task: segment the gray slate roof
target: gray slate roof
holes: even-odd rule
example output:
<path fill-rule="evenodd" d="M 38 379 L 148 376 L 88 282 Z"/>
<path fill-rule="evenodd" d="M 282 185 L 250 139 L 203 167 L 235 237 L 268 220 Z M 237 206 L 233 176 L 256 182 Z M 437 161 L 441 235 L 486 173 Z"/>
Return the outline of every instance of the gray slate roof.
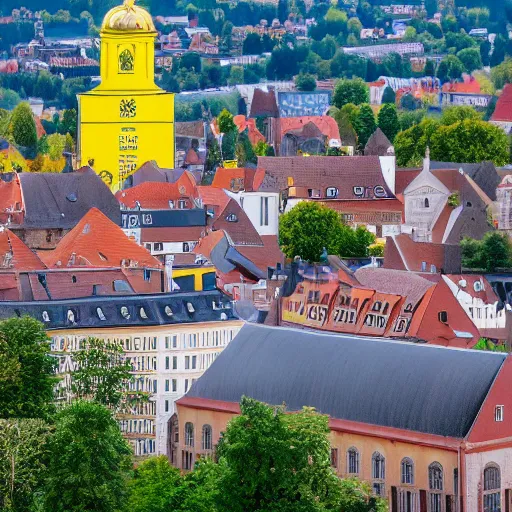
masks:
<path fill-rule="evenodd" d="M 23 196 L 23 200 L 26 213 L 22 227 L 28 229 L 49 229 L 53 228 L 72 229 L 91 208 L 96 207 L 111 220 L 119 226 L 121 218 L 119 203 L 108 187 L 94 171 L 88 170 L 79 172 L 67 173 L 19 173 Z"/>
<path fill-rule="evenodd" d="M 228 296 L 219 291 L 211 291 L 162 293 L 157 295 L 121 296 L 106 297 L 102 296 L 68 300 L 20 302 L 0 302 L 0 320 L 27 315 L 43 322 L 43 312 L 47 311 L 50 322 L 44 322 L 45 327 L 50 330 L 65 329 L 75 329 L 95 327 L 124 327 L 184 324 L 203 322 L 219 322 L 223 312 L 229 320 L 236 318 Z M 128 308 L 130 317 L 126 318 L 121 313 L 122 306 Z M 75 323 L 70 322 L 68 316 L 69 309 L 74 313 Z M 101 308 L 104 315 L 105 321 L 99 318 L 97 308 Z M 190 313 L 187 306 L 188 303 L 192 304 L 195 311 Z M 171 308 L 171 316 L 166 311 L 167 305 Z M 141 316 L 141 306 L 147 318 Z M 216 309 L 212 308 L 215 301 Z"/>
<path fill-rule="evenodd" d="M 342 336 L 323 334 L 302 330 L 246 325 L 206 372 L 192 387 L 187 396 L 224 401 L 237 402 L 245 395 L 272 405 L 286 404 L 288 410 L 299 410 L 304 406 L 312 406 L 329 417 L 444 436 L 463 438 L 468 432 L 505 358 L 503 354 L 466 351 L 427 346 L 420 346 L 353 336 Z"/>
<path fill-rule="evenodd" d="M 431 161 L 430 166 L 431 170 L 459 169 L 462 168 L 465 174 L 472 178 L 487 195 L 492 201 L 496 201 L 496 190 L 501 181 L 501 179 L 493 163 L 492 162 L 472 163 L 463 163 L 443 162 Z"/>

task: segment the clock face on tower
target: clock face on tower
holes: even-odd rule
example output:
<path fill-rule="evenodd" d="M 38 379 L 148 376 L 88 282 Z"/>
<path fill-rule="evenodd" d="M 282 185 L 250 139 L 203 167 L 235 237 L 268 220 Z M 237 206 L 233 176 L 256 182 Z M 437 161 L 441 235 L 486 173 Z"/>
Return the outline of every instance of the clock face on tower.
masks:
<path fill-rule="evenodd" d="M 120 117 L 123 118 L 132 118 L 136 117 L 137 110 L 136 109 L 136 102 L 134 99 L 126 100 L 127 99 L 122 99 L 120 103 Z"/>

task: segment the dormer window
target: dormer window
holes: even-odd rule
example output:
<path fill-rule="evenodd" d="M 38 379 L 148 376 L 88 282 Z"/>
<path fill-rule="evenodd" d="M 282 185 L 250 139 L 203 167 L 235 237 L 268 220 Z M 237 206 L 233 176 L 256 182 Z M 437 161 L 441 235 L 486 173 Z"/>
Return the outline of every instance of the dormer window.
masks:
<path fill-rule="evenodd" d="M 326 190 L 326 197 L 329 198 L 334 198 L 338 197 L 339 193 L 339 192 L 338 188 L 334 187 L 328 187 Z"/>
<path fill-rule="evenodd" d="M 308 196 L 311 198 L 320 198 L 321 196 L 321 191 L 318 189 L 308 189 Z"/>
<path fill-rule="evenodd" d="M 74 324 L 75 324 L 75 314 L 73 310 L 69 309 L 67 312 L 67 319 L 69 323 Z"/>
<path fill-rule="evenodd" d="M 223 312 L 222 312 L 220 316 L 220 318 L 223 322 L 224 321 L 228 320 L 227 314 Z"/>
<path fill-rule="evenodd" d="M 188 312 L 192 314 L 193 313 L 195 313 L 195 309 L 192 303 L 191 302 L 187 302 L 187 308 Z"/>
<path fill-rule="evenodd" d="M 226 217 L 226 220 L 229 222 L 238 222 L 238 218 L 236 214 L 232 213 Z"/>
<path fill-rule="evenodd" d="M 49 323 L 50 322 L 50 318 L 48 313 L 47 311 L 43 311 L 42 316 L 42 318 L 45 323 Z"/>
<path fill-rule="evenodd" d="M 141 318 L 144 319 L 148 319 L 148 317 L 146 313 L 144 308 L 142 307 L 140 307 L 139 313 Z"/>
<path fill-rule="evenodd" d="M 165 314 L 169 317 L 171 317 L 173 316 L 173 312 L 170 306 L 165 306 L 164 310 Z"/>
<path fill-rule="evenodd" d="M 106 321 L 106 318 L 101 308 L 99 306 L 96 310 L 98 317 L 101 321 Z"/>
<path fill-rule="evenodd" d="M 126 306 L 122 306 L 120 312 L 123 317 L 124 318 L 128 320 L 131 317 L 128 309 Z"/>
<path fill-rule="evenodd" d="M 476 281 L 474 284 L 474 291 L 477 292 L 481 292 L 483 288 L 482 285 L 483 284 L 479 281 Z"/>
<path fill-rule="evenodd" d="M 174 202 L 173 200 L 169 200 L 168 205 L 169 203 L 169 209 L 174 209 Z"/>

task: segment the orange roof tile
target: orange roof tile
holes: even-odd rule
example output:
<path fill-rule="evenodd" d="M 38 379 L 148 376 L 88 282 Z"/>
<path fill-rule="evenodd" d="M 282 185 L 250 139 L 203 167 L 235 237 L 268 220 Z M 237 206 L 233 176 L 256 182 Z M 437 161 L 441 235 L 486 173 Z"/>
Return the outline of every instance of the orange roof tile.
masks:
<path fill-rule="evenodd" d="M 204 206 L 217 206 L 219 214 L 224 210 L 231 199 L 222 189 L 211 186 L 198 186 L 197 188 L 199 196 L 202 201 Z"/>
<path fill-rule="evenodd" d="M 445 83 L 442 88 L 443 92 L 465 93 L 468 94 L 481 94 L 481 87 L 479 82 L 475 78 L 471 76 L 465 75 L 462 83 L 458 81 Z"/>
<path fill-rule="evenodd" d="M 247 119 L 244 115 L 238 115 L 233 117 L 233 120 L 238 129 L 240 134 L 247 129 L 248 131 L 248 137 L 252 145 L 255 145 L 259 142 L 266 142 L 264 135 L 259 131 L 256 125 L 256 120 L 252 118 Z"/>
<path fill-rule="evenodd" d="M 105 216 L 98 208 L 92 208 L 70 232 L 65 236 L 54 250 L 39 254 L 48 267 L 87 267 L 114 268 L 126 266 L 132 266 L 156 268 L 161 268 L 161 263 L 148 252 L 145 248 L 140 246 L 134 241 L 126 236 L 122 229 Z"/>
<path fill-rule="evenodd" d="M 24 271 L 45 269 L 45 265 L 38 256 L 17 237 L 14 233 L 7 229 L 0 232 L 0 269 L 4 269 Z"/>
<path fill-rule="evenodd" d="M 311 122 L 329 139 L 341 140 L 338 125 L 332 116 L 303 116 L 301 117 L 280 118 L 281 138 L 282 139 L 286 133 L 292 130 L 299 130 Z"/>
<path fill-rule="evenodd" d="M 504 88 L 502 93 L 498 99 L 495 110 L 491 118 L 492 121 L 512 122 L 512 84 L 507 84 Z"/>
<path fill-rule="evenodd" d="M 242 190 L 248 191 L 249 192 L 258 190 L 264 180 L 265 172 L 263 169 L 239 168 L 218 168 L 215 174 L 212 184 L 213 187 L 225 189 L 235 192 Z"/>
<path fill-rule="evenodd" d="M 169 201 L 176 201 L 182 198 L 187 198 L 191 199 L 190 204 L 187 205 L 188 209 L 193 207 L 192 200 L 197 197 L 197 187 L 195 179 L 190 173 L 186 172 L 174 183 L 167 183 L 145 182 L 128 189 L 116 192 L 116 197 L 120 203 L 129 208 L 135 208 L 138 202 L 143 209 L 170 209 Z"/>

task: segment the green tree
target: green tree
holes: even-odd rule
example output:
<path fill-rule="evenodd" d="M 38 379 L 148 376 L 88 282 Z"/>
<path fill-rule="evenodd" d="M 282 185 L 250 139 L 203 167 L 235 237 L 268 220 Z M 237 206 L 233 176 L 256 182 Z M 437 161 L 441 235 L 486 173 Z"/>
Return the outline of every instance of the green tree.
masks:
<path fill-rule="evenodd" d="M 374 113 L 370 105 L 366 104 L 361 105 L 359 114 L 358 118 L 359 126 L 356 130 L 358 134 L 358 139 L 360 146 L 364 148 L 364 147 L 373 133 L 376 131 L 377 125 Z"/>
<path fill-rule="evenodd" d="M 473 71 L 481 69 L 483 66 L 480 52 L 478 48 L 467 48 L 458 52 L 457 55 L 458 58 L 464 66 L 465 70 L 470 75 Z"/>
<path fill-rule="evenodd" d="M 404 42 L 413 42 L 417 40 L 417 32 L 415 28 L 411 26 L 409 26 L 405 31 L 403 38 Z"/>
<path fill-rule="evenodd" d="M 352 103 L 356 105 L 360 105 L 369 101 L 369 89 L 366 83 L 361 78 L 350 80 L 340 80 L 335 87 L 333 97 L 333 105 L 340 108 L 349 103 Z"/>
<path fill-rule="evenodd" d="M 309 202 L 301 202 L 281 217 L 279 228 L 279 240 L 282 250 L 287 257 L 292 258 L 299 255 L 302 259 L 314 262 L 318 260 L 325 246 L 330 254 L 338 254 L 339 241 L 344 235 L 345 226 L 341 222 L 338 214 L 332 210 L 317 203 Z"/>
<path fill-rule="evenodd" d="M 454 55 L 447 55 L 439 64 L 437 71 L 437 76 L 442 82 L 456 80 L 461 78 L 465 70 L 464 64 L 460 60 L 459 58 Z"/>
<path fill-rule="evenodd" d="M 397 110 L 394 104 L 389 103 L 383 105 L 378 115 L 378 125 L 391 142 L 393 143 L 397 134 L 398 134 L 400 130 L 400 125 Z"/>
<path fill-rule="evenodd" d="M 98 403 L 82 401 L 77 401 L 66 407 L 57 414 L 55 421 L 55 432 L 49 443 L 48 477 L 45 496 L 46 508 L 55 512 L 80 511 L 115 512 L 123 508 L 127 497 L 126 486 L 127 475 L 131 465 L 131 450 L 128 444 L 123 438 L 117 422 L 108 409 Z"/>
<path fill-rule="evenodd" d="M 190 71 L 194 71 L 198 73 L 201 72 L 201 58 L 199 54 L 195 52 L 186 52 L 181 56 L 179 67 Z"/>
<path fill-rule="evenodd" d="M 506 233 L 500 233 L 496 231 L 488 231 L 480 241 L 465 237 L 461 242 L 462 260 L 462 267 L 475 270 L 483 270 L 487 272 L 493 272 L 501 268 L 509 268 L 512 263 L 512 251 L 510 239 Z"/>
<path fill-rule="evenodd" d="M 135 469 L 133 477 L 129 484 L 129 499 L 126 507 L 126 511 L 135 512 L 168 512 L 175 499 L 179 487 L 183 484 L 181 475 L 179 470 L 170 465 L 169 460 L 166 456 L 160 456 L 158 457 L 151 457 L 143 462 Z M 172 510 L 176 510 L 173 506 Z"/>
<path fill-rule="evenodd" d="M 431 77 L 435 76 L 436 72 L 436 68 L 434 60 L 428 59 L 425 66 L 424 72 L 425 76 L 429 76 Z"/>
<path fill-rule="evenodd" d="M 228 110 L 224 108 L 219 115 L 217 119 L 217 122 L 220 132 L 225 134 L 237 130 L 236 126 L 233 120 L 233 116 Z"/>
<path fill-rule="evenodd" d="M 84 343 L 84 348 L 74 354 L 75 368 L 71 374 L 71 385 L 74 395 L 79 399 L 93 400 L 108 407 L 117 408 L 126 395 L 123 391 L 131 377 L 130 372 L 132 368 L 130 364 L 126 359 L 124 351 L 120 344 L 99 338 L 88 338 Z"/>
<path fill-rule="evenodd" d="M 66 137 L 58 133 L 53 134 L 48 136 L 47 141 L 49 149 L 48 154 L 52 161 L 56 161 L 61 158 L 65 148 L 66 141 Z"/>
<path fill-rule="evenodd" d="M 313 75 L 309 74 L 304 74 L 300 73 L 302 74 L 297 75 L 295 79 L 295 83 L 297 90 L 302 91 L 314 91 L 316 88 L 316 79 Z"/>
<path fill-rule="evenodd" d="M 260 55 L 264 52 L 263 43 L 259 34 L 254 32 L 250 32 L 244 40 L 242 50 L 244 55 Z"/>
<path fill-rule="evenodd" d="M 337 508 L 340 500 L 340 481 L 330 466 L 330 451 L 328 417 L 317 414 L 310 408 L 294 414 L 284 414 L 283 408 L 274 408 L 243 396 L 240 406 L 241 415 L 231 420 L 218 446 L 219 459 L 225 461 L 226 467 L 220 476 L 218 502 L 220 509 L 234 512 L 292 511 L 320 511 Z"/>
<path fill-rule="evenodd" d="M 54 388 L 56 381 L 54 374 L 56 363 L 54 358 L 49 356 L 50 348 L 49 341 L 43 325 L 34 319 L 29 317 L 7 319 L 0 323 L 0 363 L 13 371 L 12 378 L 3 381 L 0 394 L 0 418 L 48 418 L 54 411 Z"/>
<path fill-rule="evenodd" d="M 411 128 L 398 133 L 395 139 L 394 144 L 397 165 L 401 167 L 411 166 L 415 166 L 421 163 L 426 151 L 426 147 L 430 145 L 433 134 L 439 130 L 439 123 L 435 120 L 426 118 L 418 124 L 413 125 Z"/>
<path fill-rule="evenodd" d="M 394 91 L 391 87 L 387 86 L 384 91 L 382 99 L 382 103 L 385 104 L 395 104 L 396 102 L 396 95 Z"/>
<path fill-rule="evenodd" d="M 24 102 L 16 106 L 12 114 L 11 120 L 12 132 L 15 143 L 21 146 L 29 148 L 36 148 L 37 144 L 37 130 L 32 112 L 28 103 Z"/>
<path fill-rule="evenodd" d="M 53 82 L 53 78 L 51 74 L 47 71 L 40 71 L 37 80 L 35 84 L 34 93 L 37 97 L 39 97 L 46 101 L 49 101 L 55 99 L 55 92 Z"/>
<path fill-rule="evenodd" d="M 473 107 L 467 106 L 451 106 L 444 109 L 443 110 L 440 122 L 444 125 L 448 126 L 464 120 L 481 120 L 482 116 L 481 113 L 477 112 Z"/>
<path fill-rule="evenodd" d="M 222 161 L 220 148 L 217 139 L 213 138 L 208 141 L 207 146 L 207 156 L 205 164 L 207 172 L 214 172 L 218 166 L 220 166 Z"/>
<path fill-rule="evenodd" d="M 14 419 L 0 420 L 0 510 L 8 512 L 24 512 L 35 511 L 43 491 L 47 468 L 48 456 L 47 445 L 51 432 L 51 427 L 41 419 Z"/>
<path fill-rule="evenodd" d="M 61 134 L 66 135 L 68 132 L 76 141 L 77 125 L 77 111 L 74 109 L 68 109 L 64 111 L 64 112 L 61 124 L 60 125 L 59 130 Z"/>
<path fill-rule="evenodd" d="M 498 345 L 492 341 L 486 338 L 480 338 L 476 345 L 473 346 L 473 350 L 485 351 L 496 352 L 507 352 L 507 349 L 505 345 Z"/>
<path fill-rule="evenodd" d="M 509 163 L 510 157 L 509 149 L 510 145 L 508 137 L 500 127 L 486 122 L 468 119 L 448 126 L 440 126 L 431 138 L 431 149 L 432 159 L 440 161 L 457 162 L 478 163 L 484 161 L 492 161 L 497 166 L 503 166 Z"/>
<path fill-rule="evenodd" d="M 230 73 L 228 80 L 228 84 L 231 85 L 243 84 L 244 82 L 244 68 L 241 66 L 231 66 Z"/>
<path fill-rule="evenodd" d="M 42 172 L 44 167 L 44 158 L 41 153 L 38 153 L 36 157 L 29 166 L 30 170 L 30 172 Z"/>
<path fill-rule="evenodd" d="M 493 82 L 496 89 L 502 89 L 506 83 L 512 83 L 512 59 L 509 58 L 499 65 L 494 67 L 491 71 L 491 78 Z"/>
<path fill-rule="evenodd" d="M 0 109 L 13 110 L 21 101 L 20 95 L 16 92 L 10 89 L 0 88 Z"/>

